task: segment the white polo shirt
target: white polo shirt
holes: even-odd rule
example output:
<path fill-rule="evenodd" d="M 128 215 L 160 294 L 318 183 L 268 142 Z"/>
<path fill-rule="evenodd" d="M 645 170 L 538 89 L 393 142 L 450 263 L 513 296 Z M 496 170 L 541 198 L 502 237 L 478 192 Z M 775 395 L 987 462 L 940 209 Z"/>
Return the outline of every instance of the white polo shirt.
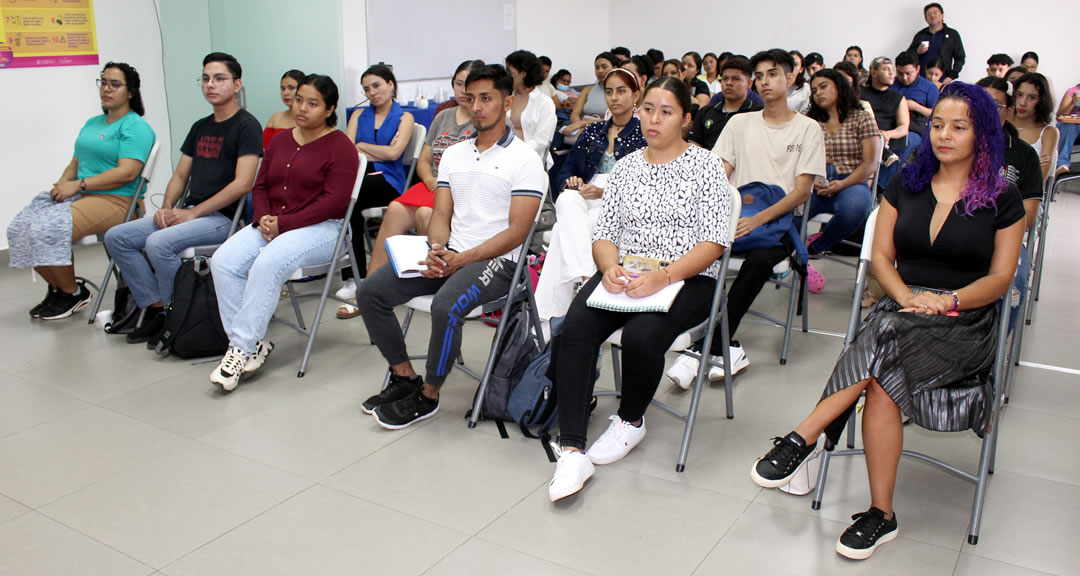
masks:
<path fill-rule="evenodd" d="M 474 248 L 508 228 L 511 199 L 515 196 L 528 196 L 542 199 L 547 183 L 547 176 L 537 154 L 524 142 L 515 136 L 513 128 L 507 126 L 506 134 L 497 143 L 481 153 L 476 146 L 477 132 L 468 139 L 451 146 L 443 153 L 438 172 L 438 186 L 450 188 L 454 203 L 448 248 L 460 252 Z M 518 252 L 516 248 L 502 257 L 516 261 Z"/>

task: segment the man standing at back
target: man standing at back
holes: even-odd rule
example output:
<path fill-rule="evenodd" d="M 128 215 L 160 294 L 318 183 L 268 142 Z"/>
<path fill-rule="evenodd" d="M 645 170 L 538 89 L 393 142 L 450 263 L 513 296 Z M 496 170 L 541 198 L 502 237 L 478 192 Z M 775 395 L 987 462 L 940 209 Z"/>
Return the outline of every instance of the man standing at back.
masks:
<path fill-rule="evenodd" d="M 946 85 L 957 78 L 965 63 L 966 55 L 960 35 L 956 30 L 948 27 L 944 22 L 944 13 L 941 4 L 934 2 L 924 6 L 924 18 L 928 26 L 915 34 L 907 52 L 912 52 L 918 54 L 920 60 L 919 65 L 924 76 L 929 61 L 935 57 L 940 57 L 944 63 L 942 82 Z"/>
<path fill-rule="evenodd" d="M 712 151 L 722 159 L 729 182 L 738 188 L 755 181 L 780 187 L 786 193 L 784 198 L 758 213 L 740 218 L 736 230 L 736 242 L 761 226 L 792 212 L 809 198 L 815 178 L 826 176 L 826 160 L 823 133 L 817 122 L 791 111 L 787 106 L 787 88 L 793 81 L 794 60 L 785 50 L 773 49 L 755 54 L 750 61 L 759 90 L 765 103 L 762 111 L 741 113 L 730 119 Z M 778 245 L 739 252 L 735 245 L 733 254 L 744 259 L 740 269 L 728 292 L 728 315 L 732 374 L 736 373 L 750 364 L 742 347 L 734 338 L 742 318 L 772 274 L 773 267 L 792 254 L 795 248 L 786 234 Z M 687 356 L 681 356 L 667 373 L 668 377 L 683 388 L 688 388 L 698 370 L 698 361 Z M 722 365 L 722 339 L 713 340 L 711 355 Z M 710 380 L 723 378 L 723 368 L 714 366 L 709 373 Z"/>
<path fill-rule="evenodd" d="M 165 323 L 165 307 L 172 299 L 174 278 L 181 265 L 179 254 L 189 247 L 222 243 L 226 240 L 238 201 L 251 190 L 256 174 L 258 159 L 262 154 L 261 125 L 255 117 L 238 105 L 237 95 L 242 86 L 242 69 L 234 56 L 215 51 L 204 58 L 200 84 L 204 98 L 213 106 L 213 114 L 195 121 L 180 148 L 181 157 L 167 186 L 162 207 L 152 216 L 112 227 L 105 235 L 106 246 L 139 307 L 146 312 L 141 326 L 127 336 L 127 342 L 155 345 Z M 176 205 L 187 187 L 188 193 L 181 206 Z"/>
<path fill-rule="evenodd" d="M 390 366 L 391 376 L 388 388 L 364 401 L 362 409 L 386 429 L 399 429 L 434 415 L 438 411 L 440 390 L 460 350 L 464 318 L 476 307 L 507 295 L 519 250 L 533 223 L 547 180 L 538 155 L 508 126 L 506 116 L 513 103 L 513 79 L 501 65 L 474 67 L 467 76 L 463 106 L 472 106 L 475 135 L 446 149 L 441 159 L 433 213 L 428 228 L 429 251 L 421 278 L 398 278 L 392 266 L 382 266 L 358 286 L 357 301 L 368 333 Z M 432 295 L 431 326 L 425 377 L 421 378 L 414 370 L 393 308 L 421 295 Z"/>

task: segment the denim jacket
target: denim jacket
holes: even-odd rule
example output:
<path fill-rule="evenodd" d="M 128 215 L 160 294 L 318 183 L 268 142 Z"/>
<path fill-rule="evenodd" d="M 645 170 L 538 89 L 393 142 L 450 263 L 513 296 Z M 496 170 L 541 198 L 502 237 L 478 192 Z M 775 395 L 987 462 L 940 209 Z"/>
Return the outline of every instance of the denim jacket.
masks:
<path fill-rule="evenodd" d="M 559 173 L 558 186 L 560 190 L 564 188 L 566 180 L 572 176 L 576 176 L 587 182 L 595 175 L 608 145 L 607 135 L 611 119 L 605 121 L 595 122 L 586 126 L 568 156 Z M 640 127 L 640 121 L 633 116 L 628 123 L 620 131 L 613 148 L 613 155 L 617 161 L 628 154 L 646 146 Z"/>

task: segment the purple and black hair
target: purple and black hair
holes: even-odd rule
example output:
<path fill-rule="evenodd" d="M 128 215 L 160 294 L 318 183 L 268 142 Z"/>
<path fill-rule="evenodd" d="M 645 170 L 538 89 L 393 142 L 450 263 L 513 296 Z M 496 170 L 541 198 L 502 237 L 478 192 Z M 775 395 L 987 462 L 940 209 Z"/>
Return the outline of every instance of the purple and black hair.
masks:
<path fill-rule="evenodd" d="M 938 104 L 947 99 L 958 99 L 968 104 L 968 116 L 971 121 L 975 136 L 974 151 L 975 158 L 970 172 L 968 185 L 961 193 L 960 199 L 963 203 L 963 213 L 969 216 L 976 210 L 994 205 L 997 197 L 1005 189 L 1006 183 L 1001 174 L 1004 158 L 1004 139 L 995 102 L 985 90 L 975 85 L 954 81 L 942 89 Z M 905 166 L 901 174 L 904 186 L 909 190 L 921 190 L 930 185 L 931 179 L 941 166 L 929 139 L 932 121 L 922 133 L 923 142 L 913 160 Z"/>

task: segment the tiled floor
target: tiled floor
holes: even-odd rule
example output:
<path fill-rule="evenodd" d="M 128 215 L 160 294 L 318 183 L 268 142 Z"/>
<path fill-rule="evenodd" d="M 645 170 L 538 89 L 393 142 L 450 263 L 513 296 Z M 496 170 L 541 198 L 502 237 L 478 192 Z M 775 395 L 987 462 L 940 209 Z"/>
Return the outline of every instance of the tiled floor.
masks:
<path fill-rule="evenodd" d="M 206 381 L 212 366 L 156 356 L 86 324 L 86 316 L 45 325 L 25 317 L 43 290 L 25 271 L 0 271 L 0 575 L 100 574 L 105 575 L 450 574 L 873 574 L 970 575 L 1080 574 L 1075 521 L 1080 511 L 1080 468 L 1074 441 L 1080 434 L 1080 271 L 1079 195 L 1067 194 L 1054 204 L 1044 290 L 1026 339 L 1023 361 L 1059 368 L 1020 366 L 1013 399 L 1004 414 L 996 472 L 989 485 L 980 544 L 964 542 L 974 489 L 967 482 L 910 460 L 901 463 L 896 501 L 902 536 L 862 564 L 836 556 L 833 542 L 869 498 L 862 460 L 837 460 L 821 512 L 811 511 L 809 499 L 757 488 L 747 469 L 769 446 L 771 437 L 789 431 L 816 401 L 842 344 L 839 338 L 822 333 L 793 334 L 789 365 L 778 366 L 779 329 L 747 323 L 739 334 L 754 364 L 735 381 L 735 420 L 724 418 L 722 389 L 707 389 L 685 473 L 673 470 L 683 423 L 657 410 L 649 411 L 649 438 L 625 460 L 599 470 L 581 494 L 552 506 L 545 488 L 553 469 L 536 443 L 513 433 L 504 441 L 489 423 L 469 431 L 463 418 L 475 385 L 461 373 L 451 376 L 438 417 L 398 433 L 384 431 L 360 411 L 359 402 L 378 388 L 385 363 L 369 343 L 361 321 L 325 320 L 307 377 L 295 378 L 304 339 L 279 324 L 270 328 L 277 348 L 260 375 L 226 396 Z M 822 262 L 829 285 L 809 302 L 812 329 L 843 331 L 853 270 Z M 909 428 L 905 444 L 976 469 L 980 444 L 972 433 L 936 434 Z M 485 356 L 492 329 L 473 325 L 466 331 L 465 358 L 477 365 Z M 96 278 L 105 266 L 100 247 L 85 247 L 78 250 L 78 270 Z M 783 311 L 782 293 L 767 288 L 755 308 Z M 590 428 L 596 437 L 616 403 L 604 397 Z M 689 395 L 664 383 L 659 394 L 665 402 L 685 407 Z M 419 354 L 426 338 L 426 321 L 419 315 L 409 343 Z M 607 365 L 600 384 L 612 385 Z"/>

